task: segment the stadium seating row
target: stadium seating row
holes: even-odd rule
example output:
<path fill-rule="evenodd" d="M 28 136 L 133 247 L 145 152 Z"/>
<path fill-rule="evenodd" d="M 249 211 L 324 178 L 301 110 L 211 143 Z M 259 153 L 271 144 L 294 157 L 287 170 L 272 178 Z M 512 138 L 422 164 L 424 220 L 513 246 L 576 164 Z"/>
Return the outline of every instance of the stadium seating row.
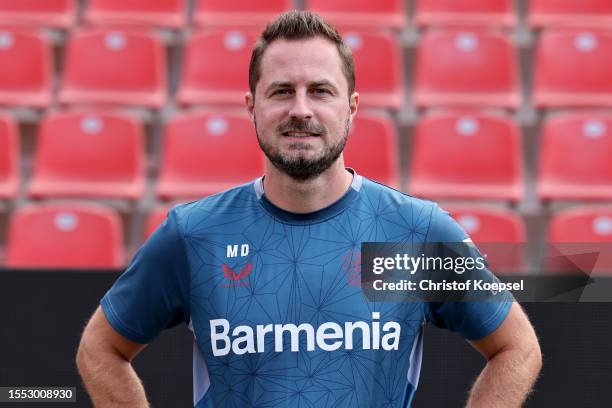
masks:
<path fill-rule="evenodd" d="M 186 27 L 188 20 L 188 0 L 88 0 L 83 16 L 83 21 L 89 24 L 175 28 Z M 236 0 L 229 2 L 221 0 L 196 0 L 193 22 L 204 26 L 213 25 L 254 25 L 259 26 L 278 13 L 291 8 L 294 3 L 290 0 L 266 0 L 262 1 Z M 37 26 L 68 29 L 76 25 L 81 2 L 74 0 L 0 0 L 0 23 L 14 25 Z"/>
<path fill-rule="evenodd" d="M 188 0 L 89 0 L 83 14 L 84 20 L 87 24 L 108 25 L 151 26 L 177 29 L 188 25 Z M 513 0 L 414 0 L 414 23 L 418 26 L 515 26 L 518 19 Z M 377 29 L 384 27 L 403 29 L 407 24 L 406 2 L 402 0 L 373 1 L 365 0 L 305 0 L 306 8 L 321 14 L 335 24 Z M 276 14 L 294 7 L 294 0 L 194 0 L 193 23 L 204 27 L 219 26 L 261 26 Z M 612 4 L 606 0 L 529 0 L 528 23 L 533 27 L 551 26 L 564 27 L 609 27 L 612 20 Z M 79 4 L 78 0 L 0 0 L 0 24 L 35 25 L 58 28 L 68 28 L 76 24 Z"/>
<path fill-rule="evenodd" d="M 98 204 L 86 203 L 47 203 L 22 206 L 15 211 L 10 220 L 7 241 L 6 267 L 51 268 L 55 267 L 120 268 L 125 264 L 125 251 L 122 240 L 123 228 L 119 217 L 113 209 Z M 506 254 L 511 244 L 526 243 L 524 221 L 512 211 L 483 207 L 449 207 L 449 212 L 481 248 L 490 249 L 488 260 L 492 267 L 503 272 L 518 272 L 524 264 L 520 257 L 512 259 L 502 256 L 501 251 L 495 251 L 493 245 L 502 245 Z M 580 243 L 601 244 L 608 251 L 603 251 L 595 272 L 612 273 L 612 258 L 608 247 L 602 244 L 612 244 L 612 206 L 597 207 L 575 207 L 555 214 L 549 225 L 547 239 L 548 243 Z M 168 207 L 160 207 L 149 215 L 145 237 L 151 234 L 157 226 L 163 222 Z"/>
<path fill-rule="evenodd" d="M 503 116 L 491 114 L 458 112 L 437 112 L 427 115 L 416 125 L 409 176 L 410 182 L 407 190 L 415 195 L 441 199 L 480 199 L 487 198 L 515 201 L 521 201 L 524 193 L 523 177 L 522 139 L 515 123 Z M 612 116 L 608 113 L 593 111 L 578 111 L 553 114 L 547 117 L 542 123 L 537 176 L 537 194 L 541 201 L 560 200 L 612 200 Z"/>
<path fill-rule="evenodd" d="M 75 32 L 67 43 L 62 79 L 58 99 L 60 104 L 84 104 L 138 106 L 160 108 L 168 99 L 166 52 L 161 42 L 153 33 L 95 29 Z M 242 104 L 248 78 L 248 67 L 252 45 L 255 40 L 254 32 L 236 31 L 211 31 L 194 34 L 187 42 L 177 101 L 183 105 L 206 104 Z M 1 30 L 0 35 L 0 105 L 44 108 L 53 101 L 52 51 L 45 38 L 38 34 L 16 30 Z M 402 65 L 398 45 L 390 34 L 369 34 L 347 33 L 348 41 L 353 47 L 358 71 L 362 70 L 360 86 L 365 104 L 398 108 L 403 104 L 403 87 L 400 69 Z M 371 61 L 386 61 L 386 64 L 372 64 Z"/>
<path fill-rule="evenodd" d="M 74 32 L 67 45 L 61 84 L 57 99 L 63 105 L 115 105 L 160 108 L 168 101 L 167 73 L 168 69 L 164 47 L 155 35 L 143 32 L 94 29 Z M 516 109 L 522 104 L 517 54 L 508 38 L 499 32 L 459 31 L 431 31 L 421 39 L 416 55 L 413 97 L 416 107 L 457 106 L 480 106 Z M 577 30 L 544 32 L 539 40 L 534 61 L 533 104 L 539 108 L 599 106 L 612 107 L 612 33 Z M 176 98 L 180 105 L 242 104 L 247 81 L 251 47 L 256 37 L 254 32 L 214 30 L 195 34 L 186 41 L 180 84 Z M 0 35 L 0 105 L 42 108 L 50 105 L 53 99 L 52 50 L 45 38 L 38 34 L 16 30 L 1 30 Z M 347 31 L 343 33 L 354 54 L 362 106 L 398 109 L 404 105 L 403 63 L 400 48 L 394 36 L 389 34 Z"/>
<path fill-rule="evenodd" d="M 414 0 L 414 21 L 417 26 L 464 26 L 473 27 L 477 26 L 500 27 L 513 27 L 517 25 L 519 19 L 514 6 L 515 0 Z M 533 28 L 553 27 L 558 28 L 574 27 L 589 28 L 609 28 L 612 21 L 612 3 L 607 0 L 529 0 L 527 6 L 527 24 Z"/>
<path fill-rule="evenodd" d="M 427 114 L 416 124 L 407 186 L 400 186 L 398 138 L 390 116 L 382 112 L 363 112 L 355 119 L 345 152 L 345 162 L 368 177 L 419 196 L 437 199 L 478 199 L 520 201 L 524 193 L 522 137 L 516 123 L 505 115 L 485 112 L 441 110 Z M 145 191 L 145 160 L 142 123 L 122 112 L 90 111 L 49 114 L 42 119 L 39 132 L 32 177 L 27 186 L 28 196 L 35 198 L 63 197 L 139 199 Z M 157 197 L 166 200 L 206 196 L 257 177 L 263 172 L 263 159 L 251 121 L 245 114 L 232 111 L 205 110 L 177 115 L 166 123 L 163 142 L 163 153 L 156 189 Z M 612 114 L 597 111 L 550 114 L 542 126 L 538 179 L 538 193 L 541 200 L 612 200 Z M 19 138 L 14 121 L 9 116 L 0 116 L 0 198 L 15 198 L 19 184 Z"/>

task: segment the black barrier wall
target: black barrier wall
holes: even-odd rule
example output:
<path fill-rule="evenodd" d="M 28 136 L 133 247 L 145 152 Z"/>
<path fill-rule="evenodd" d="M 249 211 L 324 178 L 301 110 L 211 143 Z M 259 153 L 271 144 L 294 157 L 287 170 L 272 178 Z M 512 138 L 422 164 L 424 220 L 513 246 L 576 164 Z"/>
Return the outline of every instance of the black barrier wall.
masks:
<path fill-rule="evenodd" d="M 91 407 L 78 376 L 74 361 L 81 330 L 100 299 L 118 276 L 118 272 L 0 271 L 0 386 L 76 386 L 77 402 L 66 404 L 44 403 L 43 407 Z M 539 335 L 544 357 L 543 372 L 526 407 L 612 407 L 612 303 L 531 303 L 524 305 Z M 423 363 L 419 387 L 413 407 L 461 407 L 465 402 L 469 387 L 484 364 L 484 360 L 458 335 L 429 326 L 426 330 Z M 184 325 L 164 333 L 137 357 L 134 363 L 154 407 L 192 407 L 191 363 L 192 337 Z M 21 404 L 0 404 L 0 406 L 26 406 Z"/>

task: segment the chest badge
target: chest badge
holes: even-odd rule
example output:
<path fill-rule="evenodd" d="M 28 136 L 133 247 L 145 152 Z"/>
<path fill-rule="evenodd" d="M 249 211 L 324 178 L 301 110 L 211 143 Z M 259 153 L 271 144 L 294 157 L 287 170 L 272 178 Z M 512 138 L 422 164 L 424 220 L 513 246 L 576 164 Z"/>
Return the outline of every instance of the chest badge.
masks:
<path fill-rule="evenodd" d="M 245 266 L 241 268 L 237 274 L 229 265 L 225 264 L 222 265 L 222 270 L 224 275 L 228 280 L 233 281 L 239 281 L 244 279 L 251 273 L 252 269 L 252 263 L 248 262 Z"/>

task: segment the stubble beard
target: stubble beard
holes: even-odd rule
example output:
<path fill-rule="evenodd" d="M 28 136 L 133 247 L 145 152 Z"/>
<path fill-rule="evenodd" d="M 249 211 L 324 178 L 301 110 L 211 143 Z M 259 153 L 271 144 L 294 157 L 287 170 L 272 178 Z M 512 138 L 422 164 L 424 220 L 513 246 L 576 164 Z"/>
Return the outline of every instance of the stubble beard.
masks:
<path fill-rule="evenodd" d="M 303 149 L 304 153 L 294 154 L 285 154 L 278 149 L 266 143 L 261 138 L 258 130 L 256 117 L 254 115 L 254 121 L 258 142 L 260 147 L 268 159 L 276 168 L 290 177 L 297 181 L 305 181 L 313 179 L 317 177 L 332 166 L 336 161 L 344 150 L 348 137 L 350 126 L 350 115 L 347 115 L 345 122 L 344 133 L 340 139 L 336 144 L 326 147 L 320 154 L 315 157 L 307 157 L 306 153 L 309 149 L 306 144 L 298 142 L 290 144 L 289 148 L 295 152 Z M 278 126 L 277 134 L 289 130 L 304 131 L 319 130 L 322 129 L 300 119 L 294 119 Z"/>

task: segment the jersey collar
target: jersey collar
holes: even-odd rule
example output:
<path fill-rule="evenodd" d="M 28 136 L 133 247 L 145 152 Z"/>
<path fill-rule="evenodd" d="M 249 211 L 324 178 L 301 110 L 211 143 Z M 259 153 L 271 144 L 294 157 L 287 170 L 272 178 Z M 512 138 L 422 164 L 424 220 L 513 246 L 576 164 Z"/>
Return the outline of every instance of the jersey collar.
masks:
<path fill-rule="evenodd" d="M 351 167 L 346 169 L 354 175 L 350 186 L 344 195 L 335 202 L 326 207 L 316 211 L 307 213 L 295 213 L 287 211 L 278 207 L 268 200 L 264 191 L 263 181 L 264 177 L 260 177 L 254 181 L 254 189 L 258 200 L 265 210 L 275 218 L 283 222 L 291 224 L 312 224 L 320 222 L 338 215 L 346 209 L 358 195 L 363 183 L 363 178 Z"/>

